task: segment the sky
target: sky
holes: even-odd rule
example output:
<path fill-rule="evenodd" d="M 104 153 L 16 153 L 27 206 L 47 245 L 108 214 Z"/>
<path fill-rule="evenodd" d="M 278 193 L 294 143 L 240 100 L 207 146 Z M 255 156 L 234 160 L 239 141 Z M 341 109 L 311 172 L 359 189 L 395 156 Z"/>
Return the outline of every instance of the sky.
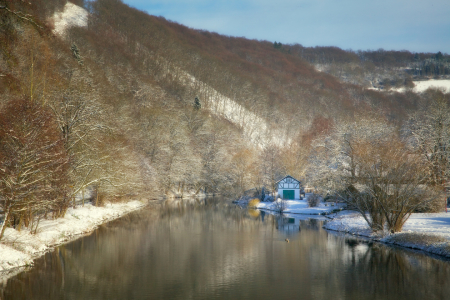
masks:
<path fill-rule="evenodd" d="M 382 48 L 386 50 L 407 50 L 414 52 L 450 53 L 450 0 L 123 0 L 124 3 L 153 15 L 160 16 L 192 28 L 206 30 L 226 35 L 261 40 L 276 41 L 285 44 L 300 44 L 304 46 L 336 46 L 346 50 L 376 50 Z"/>

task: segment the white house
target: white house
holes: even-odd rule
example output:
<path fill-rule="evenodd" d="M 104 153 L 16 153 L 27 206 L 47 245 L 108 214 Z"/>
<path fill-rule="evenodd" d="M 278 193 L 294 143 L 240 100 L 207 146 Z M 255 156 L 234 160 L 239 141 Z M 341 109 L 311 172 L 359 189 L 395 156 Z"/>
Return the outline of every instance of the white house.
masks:
<path fill-rule="evenodd" d="M 282 179 L 277 182 L 276 183 L 276 187 L 278 194 L 282 199 L 289 200 L 300 200 L 301 182 L 298 180 L 288 175 Z"/>

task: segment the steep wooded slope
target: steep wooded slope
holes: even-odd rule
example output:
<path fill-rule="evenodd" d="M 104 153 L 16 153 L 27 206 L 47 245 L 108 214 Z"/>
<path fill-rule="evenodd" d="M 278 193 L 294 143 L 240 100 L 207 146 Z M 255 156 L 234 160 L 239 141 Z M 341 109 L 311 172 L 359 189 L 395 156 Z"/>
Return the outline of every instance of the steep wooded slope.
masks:
<path fill-rule="evenodd" d="M 19 1 L 3 1 L 1 34 L 2 58 L 0 65 L 2 104 L 25 98 L 53 111 L 66 146 L 71 166 L 69 189 L 72 194 L 92 185 L 110 195 L 122 196 L 145 191 L 154 194 L 182 195 L 188 192 L 240 191 L 257 186 L 271 186 L 275 178 L 286 173 L 299 177 L 303 176 L 307 145 L 314 136 L 330 129 L 332 125 L 362 113 L 379 114 L 393 122 L 400 122 L 406 115 L 407 109 L 415 109 L 417 97 L 411 94 L 383 94 L 341 82 L 331 75 L 317 71 L 313 66 L 291 51 L 273 47 L 273 43 L 223 36 L 209 32 L 194 30 L 159 17 L 155 17 L 129 7 L 118 0 L 74 1 L 77 5 L 84 5 L 88 12 L 87 26 L 67 28 L 62 34 L 55 19 L 65 8 L 66 2 L 53 0 L 29 4 Z M 73 117 L 78 121 L 72 124 L 67 116 Z"/>

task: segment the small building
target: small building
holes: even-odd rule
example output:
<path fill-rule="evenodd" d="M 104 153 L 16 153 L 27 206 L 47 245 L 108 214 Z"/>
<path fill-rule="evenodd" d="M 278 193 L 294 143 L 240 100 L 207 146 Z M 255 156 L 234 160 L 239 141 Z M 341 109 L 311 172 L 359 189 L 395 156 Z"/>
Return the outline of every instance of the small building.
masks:
<path fill-rule="evenodd" d="M 279 197 L 280 197 L 285 200 L 300 200 L 301 198 L 300 194 L 302 189 L 300 181 L 296 179 L 291 176 L 288 175 L 276 182 L 276 189 L 278 193 Z"/>

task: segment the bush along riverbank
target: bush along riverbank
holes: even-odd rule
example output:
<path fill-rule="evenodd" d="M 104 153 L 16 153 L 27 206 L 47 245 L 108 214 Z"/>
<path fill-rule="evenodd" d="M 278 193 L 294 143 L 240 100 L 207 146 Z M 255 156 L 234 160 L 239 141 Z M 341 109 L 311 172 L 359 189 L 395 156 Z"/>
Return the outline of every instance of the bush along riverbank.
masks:
<path fill-rule="evenodd" d="M 326 229 L 350 234 L 367 238 L 373 241 L 377 241 L 382 243 L 395 245 L 407 248 L 414 249 L 450 258 L 450 213 L 413 213 L 404 226 L 402 232 L 396 233 L 374 233 L 370 228 L 362 216 L 355 212 L 351 211 L 343 211 L 336 214 L 333 219 L 327 222 L 323 227 Z"/>
<path fill-rule="evenodd" d="M 0 280 L 4 280 L 23 270 L 24 267 L 33 265 L 33 260 L 38 257 L 51 250 L 56 246 L 69 242 L 96 229 L 100 225 L 142 208 L 148 203 L 144 201 L 133 200 L 133 201 L 118 203 L 107 203 L 102 207 L 94 206 L 90 203 L 73 208 L 69 208 L 67 212 L 63 218 L 41 220 L 36 233 L 32 234 L 28 228 L 23 228 L 19 231 L 13 228 L 7 228 L 0 243 Z"/>

